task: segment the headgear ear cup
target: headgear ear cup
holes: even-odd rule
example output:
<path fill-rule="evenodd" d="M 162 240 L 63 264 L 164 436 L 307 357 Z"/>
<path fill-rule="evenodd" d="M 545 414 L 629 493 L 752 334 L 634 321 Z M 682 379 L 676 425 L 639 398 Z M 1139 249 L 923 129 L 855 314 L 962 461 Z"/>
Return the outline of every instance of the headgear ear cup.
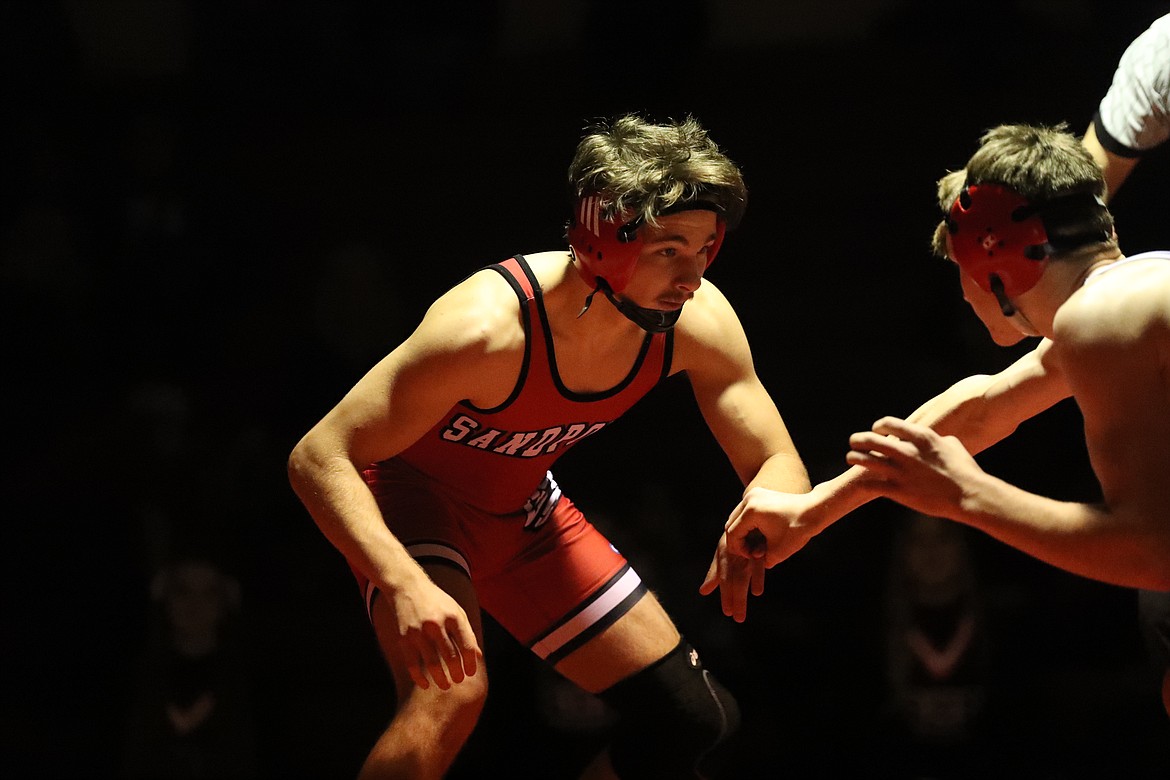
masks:
<path fill-rule="evenodd" d="M 589 195 L 579 199 L 574 205 L 572 218 L 567 231 L 568 241 L 579 261 L 579 265 L 586 282 L 592 286 L 596 286 L 598 277 L 604 278 L 613 292 L 621 292 L 629 282 L 642 247 L 642 241 L 639 235 L 640 219 L 626 220 L 622 214 L 616 219 L 607 218 L 602 212 L 602 199 L 596 195 Z"/>
<path fill-rule="evenodd" d="M 1032 288 L 1042 276 L 1049 245 L 1045 226 L 1040 216 L 1027 200 L 1012 190 L 997 184 L 979 184 L 966 187 L 952 205 L 947 218 L 954 260 L 983 289 L 1000 297 L 1012 298 Z"/>

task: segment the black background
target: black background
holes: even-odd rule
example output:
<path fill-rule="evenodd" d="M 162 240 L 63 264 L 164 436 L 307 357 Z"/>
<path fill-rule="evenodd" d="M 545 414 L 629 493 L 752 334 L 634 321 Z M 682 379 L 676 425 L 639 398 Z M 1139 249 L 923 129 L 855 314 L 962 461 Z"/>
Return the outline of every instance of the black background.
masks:
<path fill-rule="evenodd" d="M 392 693 L 347 569 L 288 490 L 283 463 L 294 443 L 372 363 L 406 335 L 434 297 L 476 266 L 561 245 L 564 169 L 588 120 L 635 109 L 657 118 L 694 114 L 743 169 L 751 192 L 749 212 L 708 273 L 740 311 L 762 379 L 771 390 L 816 482 L 842 469 L 847 436 L 885 413 L 903 414 L 962 375 L 997 371 L 1027 347 L 997 349 L 961 299 L 953 270 L 929 255 L 936 178 L 964 162 L 984 129 L 1005 121 L 1064 122 L 1083 132 L 1126 44 L 1169 6 L 1152 2 L 690 2 L 416 4 L 43 1 L 0 4 L 5 112 L 0 223 L 5 425 L 3 552 L 3 773 L 9 777 L 113 776 L 137 654 L 152 614 L 147 585 L 167 558 L 193 549 L 211 555 L 243 585 L 238 628 L 249 658 L 264 777 L 351 777 L 389 716 Z M 879 501 L 843 520 L 770 575 L 768 590 L 737 626 L 696 591 L 739 485 L 694 408 L 684 380 L 670 381 L 603 435 L 562 458 L 557 479 L 629 555 L 748 713 L 742 772 L 765 777 L 878 776 L 886 755 L 876 724 L 883 694 L 877 602 L 897 508 Z M 1037 777 L 1141 777 L 1164 771 L 1170 737 L 1139 637 L 1133 592 L 1062 573 L 982 536 L 970 537 L 997 623 L 996 734 L 985 743 L 1003 775 Z M 567 777 L 600 742 L 560 734 L 539 716 L 542 670 L 489 623 L 493 699 L 457 770 L 462 776 Z M 1061 404 L 979 459 L 988 470 L 1045 496 L 1090 500 L 1095 494 L 1074 405 Z M 1169 161 L 1161 149 L 1141 165 L 1113 204 L 1127 253 L 1167 246 L 1162 201 Z M 180 447 L 170 458 L 148 442 L 150 402 L 181 399 Z"/>

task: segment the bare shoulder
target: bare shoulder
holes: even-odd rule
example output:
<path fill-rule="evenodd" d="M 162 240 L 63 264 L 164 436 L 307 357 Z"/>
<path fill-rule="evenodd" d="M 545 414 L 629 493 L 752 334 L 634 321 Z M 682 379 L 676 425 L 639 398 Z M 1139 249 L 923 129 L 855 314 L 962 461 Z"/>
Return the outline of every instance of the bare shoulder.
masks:
<path fill-rule="evenodd" d="M 498 272 L 490 269 L 483 269 L 472 274 L 448 290 L 433 302 L 427 311 L 416 335 L 452 351 L 481 350 L 486 353 L 504 351 L 517 346 L 523 347 L 524 335 L 519 315 L 519 301 L 509 282 Z"/>
<path fill-rule="evenodd" d="M 676 329 L 675 366 L 676 370 L 688 370 L 698 366 L 707 366 L 714 362 L 750 362 L 751 358 L 747 338 L 738 315 L 727 297 L 710 281 L 704 280 L 693 299 L 686 304 Z"/>
<path fill-rule="evenodd" d="M 1115 267 L 1108 267 L 1097 276 L 1092 278 L 1062 306 L 1054 321 L 1056 341 L 1074 348 L 1114 348 L 1127 345 L 1162 343 L 1164 348 L 1170 336 L 1170 260 L 1151 258 L 1134 260 Z"/>

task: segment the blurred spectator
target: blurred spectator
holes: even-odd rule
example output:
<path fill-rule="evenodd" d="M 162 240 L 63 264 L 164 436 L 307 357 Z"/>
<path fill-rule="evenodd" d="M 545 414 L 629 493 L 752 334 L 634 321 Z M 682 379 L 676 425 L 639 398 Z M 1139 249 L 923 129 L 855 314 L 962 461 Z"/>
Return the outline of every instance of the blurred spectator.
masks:
<path fill-rule="evenodd" d="M 983 726 L 991 661 L 983 595 L 966 536 L 970 531 L 964 526 L 921 514 L 910 514 L 900 528 L 895 541 L 885 593 L 885 621 L 889 716 L 897 746 L 890 753 L 909 763 L 913 776 L 964 777 L 978 765 L 972 761 Z"/>
<path fill-rule="evenodd" d="M 129 778 L 249 778 L 257 776 L 257 760 L 252 703 L 234 623 L 240 610 L 240 589 L 237 581 L 211 562 L 200 557 L 184 557 L 159 571 L 151 585 L 151 596 L 157 607 L 139 670 L 139 675 L 126 731 L 123 776 Z"/>

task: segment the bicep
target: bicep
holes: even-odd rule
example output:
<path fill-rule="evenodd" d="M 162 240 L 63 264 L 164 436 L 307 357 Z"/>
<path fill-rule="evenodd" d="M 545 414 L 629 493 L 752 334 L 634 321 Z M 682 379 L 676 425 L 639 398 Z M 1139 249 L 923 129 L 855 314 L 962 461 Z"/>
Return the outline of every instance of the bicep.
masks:
<path fill-rule="evenodd" d="M 447 369 L 443 361 L 429 358 L 425 348 L 409 339 L 364 375 L 318 425 L 320 434 L 357 466 L 389 458 L 406 449 L 425 433 L 453 404 L 465 396 L 459 392 L 458 374 Z"/>
<path fill-rule="evenodd" d="M 515 316 L 505 307 L 478 305 L 484 298 L 474 287 L 452 291 L 434 303 L 413 334 L 366 373 L 316 427 L 318 437 L 330 447 L 360 467 L 396 455 L 414 443 L 459 401 L 495 392 L 494 383 L 506 380 L 509 352 L 497 347 L 509 337 L 507 325 Z"/>
<path fill-rule="evenodd" d="M 765 460 L 777 454 L 787 454 L 796 457 L 796 449 L 776 404 L 754 370 L 746 340 L 741 331 L 738 339 L 722 340 L 720 349 L 712 351 L 687 372 L 698 407 L 709 429 L 729 459 L 738 475 L 745 484 L 753 478 Z"/>
<path fill-rule="evenodd" d="M 1076 353 L 1069 357 L 1066 371 L 1084 420 L 1086 439 L 1093 468 L 1110 504 L 1126 503 L 1154 493 L 1168 493 L 1170 486 L 1165 478 L 1165 471 L 1170 462 L 1170 389 L 1164 364 L 1160 363 L 1157 348 L 1146 339 L 1130 349 L 1099 343 L 1077 345 Z M 1169 494 L 1164 496 L 1159 511 L 1170 508 Z"/>
<path fill-rule="evenodd" d="M 908 419 L 930 426 L 940 433 L 959 437 L 970 452 L 977 453 L 1008 436 L 1024 421 L 1051 407 L 1072 393 L 1051 352 L 1052 342 L 1044 340 L 1034 349 L 997 374 L 971 376 L 959 381 L 942 393 L 919 407 Z"/>

